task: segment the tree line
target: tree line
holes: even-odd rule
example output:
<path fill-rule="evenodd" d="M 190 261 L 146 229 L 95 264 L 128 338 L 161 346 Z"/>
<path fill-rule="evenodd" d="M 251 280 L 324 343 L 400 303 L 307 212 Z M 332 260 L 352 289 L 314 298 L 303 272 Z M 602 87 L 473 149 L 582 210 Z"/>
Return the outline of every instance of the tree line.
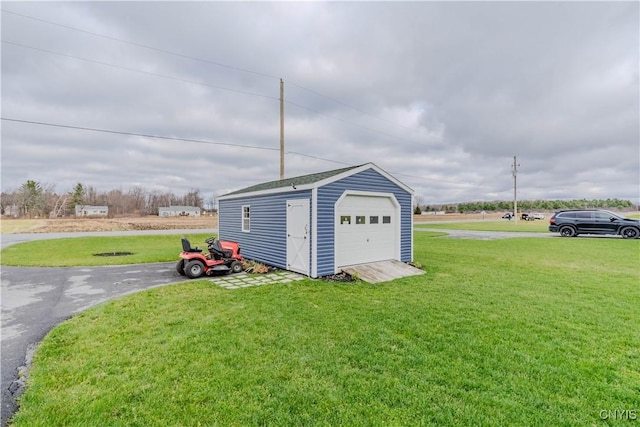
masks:
<path fill-rule="evenodd" d="M 33 218 L 38 217 L 62 217 L 75 215 L 75 206 L 80 205 L 105 206 L 109 207 L 109 216 L 148 215 L 158 215 L 159 207 L 178 206 L 192 206 L 207 210 L 212 210 L 214 206 L 214 195 L 205 200 L 199 189 L 190 189 L 186 194 L 178 195 L 171 192 L 149 191 L 139 186 L 132 187 L 127 190 L 117 189 L 101 192 L 92 186 L 86 186 L 78 182 L 71 190 L 60 193 L 56 192 L 54 185 L 42 184 L 36 181 L 29 180 L 14 191 L 2 192 L 0 202 L 1 215 Z"/>
<path fill-rule="evenodd" d="M 568 209 L 582 209 L 591 208 L 621 210 L 633 208 L 634 204 L 630 201 L 616 198 L 610 199 L 584 199 L 562 200 L 528 200 L 518 201 L 518 211 L 533 211 L 537 210 L 546 211 Z M 449 213 L 478 213 L 480 212 L 513 211 L 513 201 L 498 201 L 482 202 L 481 201 L 442 205 L 421 205 L 419 202 L 415 207 L 415 213 L 419 214 L 423 212 L 436 211 L 443 211 Z"/>
<path fill-rule="evenodd" d="M 14 191 L 2 192 L 0 200 L 0 211 L 1 215 L 24 217 L 57 217 L 74 216 L 76 205 L 108 206 L 110 216 L 157 215 L 160 207 L 177 206 L 193 206 L 209 211 L 214 209 L 215 197 L 212 195 L 205 200 L 199 189 L 191 189 L 183 195 L 177 195 L 171 192 L 149 191 L 139 186 L 132 187 L 127 190 L 118 189 L 102 192 L 79 182 L 69 191 L 59 193 L 55 191 L 55 186 L 29 180 Z M 614 198 L 604 199 L 544 200 L 518 201 L 519 211 L 528 211 L 541 210 L 545 211 L 580 208 L 596 208 L 622 210 L 633 208 L 632 201 Z M 462 213 L 508 211 L 513 210 L 513 201 L 468 202 L 442 205 L 424 204 L 418 196 L 413 212 L 419 214 L 423 212 L 443 211 L 447 213 Z"/>

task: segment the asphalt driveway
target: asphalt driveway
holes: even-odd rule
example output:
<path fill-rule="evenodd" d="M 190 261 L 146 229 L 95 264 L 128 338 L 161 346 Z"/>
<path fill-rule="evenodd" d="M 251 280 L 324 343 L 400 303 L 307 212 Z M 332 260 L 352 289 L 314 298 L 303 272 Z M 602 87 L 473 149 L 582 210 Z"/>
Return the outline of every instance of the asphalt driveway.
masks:
<path fill-rule="evenodd" d="M 512 232 L 490 231 L 457 230 L 440 229 L 424 227 L 415 227 L 413 231 L 446 232 L 448 238 L 475 239 L 473 240 L 492 240 L 509 238 L 536 237 L 558 237 L 559 233 L 541 232 Z"/>
<path fill-rule="evenodd" d="M 25 377 L 23 373 L 36 346 L 51 329 L 71 316 L 103 302 L 134 292 L 186 280 L 175 271 L 175 262 L 168 263 L 97 267 L 61 268 L 28 268 L 3 266 L 0 271 L 0 294 L 1 328 L 0 341 L 2 368 L 0 372 L 1 423 L 4 427 L 16 410 L 15 399 L 21 392 Z M 168 234 L 215 233 L 216 229 L 203 230 L 156 230 L 109 232 L 11 234 L 2 235 L 1 248 L 20 243 L 35 240 L 98 236 Z M 180 245 L 176 241 L 176 261 Z"/>
<path fill-rule="evenodd" d="M 1 282 L 1 339 L 2 369 L 1 373 L 2 401 L 2 425 L 6 425 L 7 420 L 16 410 L 14 399 L 21 390 L 18 373 L 24 367 L 34 348 L 53 327 L 74 315 L 100 303 L 134 292 L 186 280 L 175 271 L 175 262 L 167 263 L 101 267 L 73 268 L 35 268 L 3 267 L 0 274 Z"/>

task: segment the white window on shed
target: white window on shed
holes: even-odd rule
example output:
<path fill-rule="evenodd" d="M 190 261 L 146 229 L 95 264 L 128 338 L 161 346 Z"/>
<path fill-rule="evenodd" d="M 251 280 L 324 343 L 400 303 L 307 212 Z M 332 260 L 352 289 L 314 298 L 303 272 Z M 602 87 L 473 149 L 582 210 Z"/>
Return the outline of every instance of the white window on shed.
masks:
<path fill-rule="evenodd" d="M 250 207 L 249 205 L 246 205 L 242 206 L 242 231 L 245 232 L 249 232 L 250 230 Z"/>

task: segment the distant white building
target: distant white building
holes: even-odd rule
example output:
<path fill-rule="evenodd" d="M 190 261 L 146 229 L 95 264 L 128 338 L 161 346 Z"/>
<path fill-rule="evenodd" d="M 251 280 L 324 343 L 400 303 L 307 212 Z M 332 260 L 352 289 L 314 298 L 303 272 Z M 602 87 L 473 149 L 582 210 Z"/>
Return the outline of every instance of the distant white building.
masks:
<path fill-rule="evenodd" d="M 17 205 L 9 205 L 4 207 L 4 212 L 2 213 L 6 216 L 13 217 L 18 217 L 20 212 L 19 213 L 19 209 Z"/>
<path fill-rule="evenodd" d="M 108 206 L 102 206 L 80 205 L 75 205 L 75 213 L 76 217 L 108 217 Z"/>
<path fill-rule="evenodd" d="M 159 211 L 158 215 L 161 217 L 182 216 L 201 216 L 201 211 L 200 207 L 186 206 L 170 206 L 168 207 L 159 207 Z"/>

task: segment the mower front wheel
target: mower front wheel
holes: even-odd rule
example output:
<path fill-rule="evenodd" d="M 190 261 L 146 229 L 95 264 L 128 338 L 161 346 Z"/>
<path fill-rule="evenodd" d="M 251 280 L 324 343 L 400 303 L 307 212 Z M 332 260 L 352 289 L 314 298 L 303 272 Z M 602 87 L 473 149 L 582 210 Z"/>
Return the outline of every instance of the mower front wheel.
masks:
<path fill-rule="evenodd" d="M 239 273 L 243 271 L 242 263 L 238 261 L 233 261 L 230 266 L 231 272 L 234 273 Z"/>
<path fill-rule="evenodd" d="M 187 262 L 184 268 L 185 273 L 187 277 L 193 279 L 201 277 L 204 273 L 204 266 L 202 262 L 197 260 L 193 260 L 188 262 Z"/>
<path fill-rule="evenodd" d="M 176 264 L 176 270 L 179 275 L 184 276 L 185 276 L 185 261 L 186 260 L 182 259 Z"/>

